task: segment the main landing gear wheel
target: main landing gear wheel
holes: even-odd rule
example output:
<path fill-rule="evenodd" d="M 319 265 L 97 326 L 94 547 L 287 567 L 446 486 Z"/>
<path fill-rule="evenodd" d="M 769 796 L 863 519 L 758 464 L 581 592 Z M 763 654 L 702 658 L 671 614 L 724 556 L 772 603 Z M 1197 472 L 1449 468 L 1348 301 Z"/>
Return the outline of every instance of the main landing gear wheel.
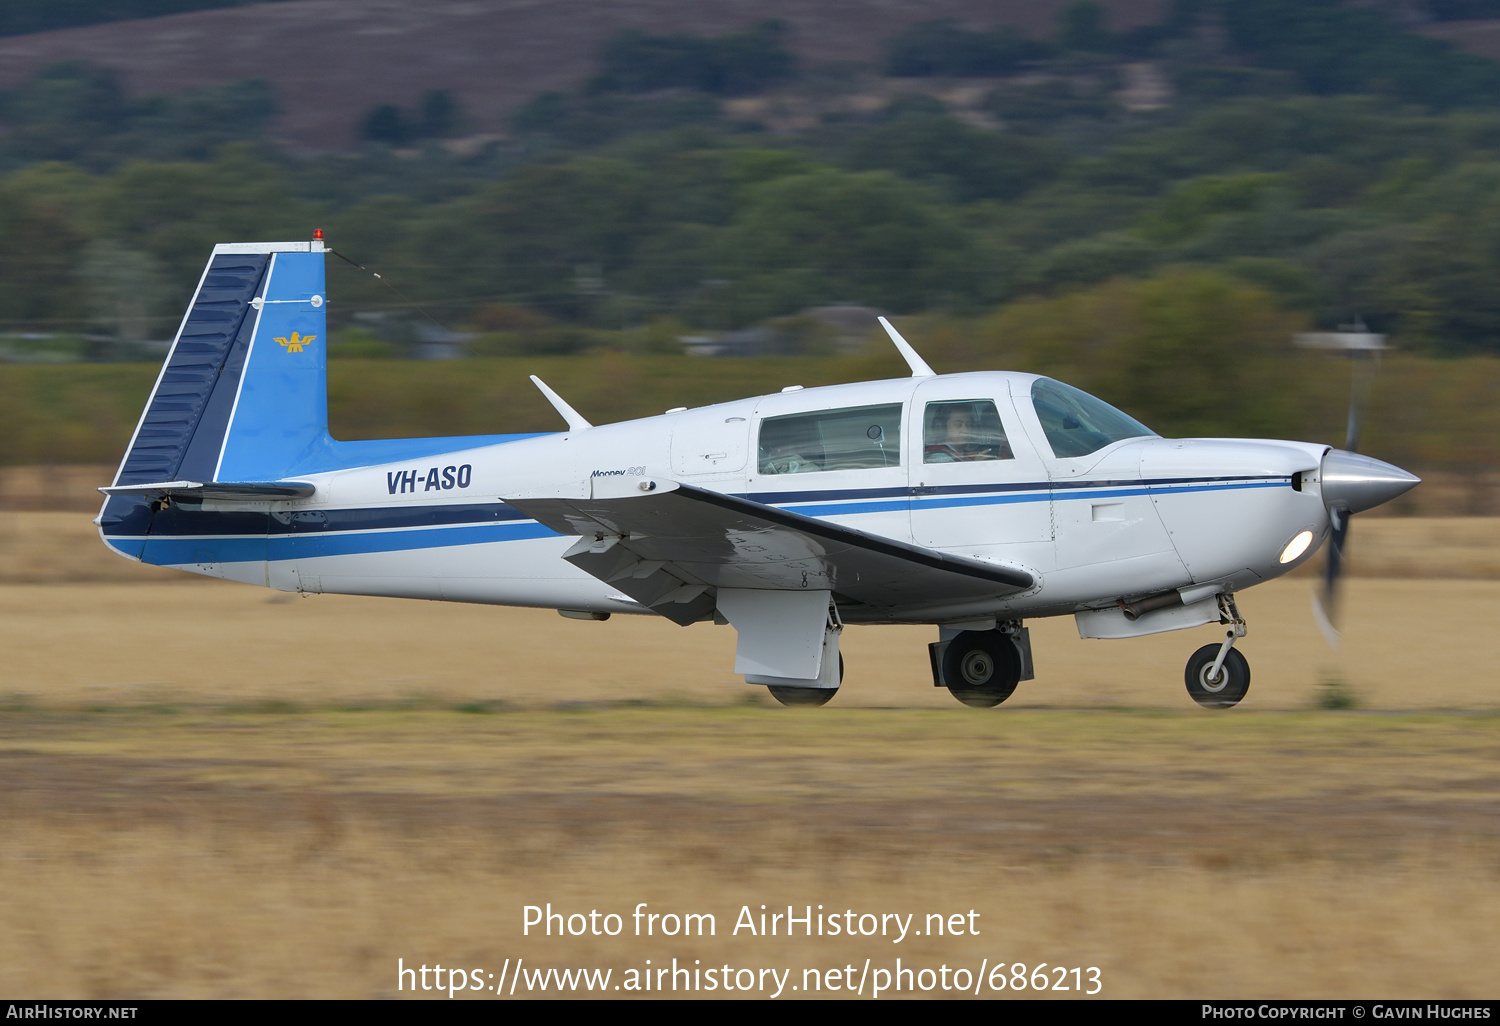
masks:
<path fill-rule="evenodd" d="M 1216 679 L 1209 676 L 1221 647 L 1219 643 L 1204 646 L 1193 653 L 1186 665 L 1185 680 L 1187 691 L 1196 703 L 1207 708 L 1226 708 L 1234 706 L 1244 698 L 1250 684 L 1250 670 L 1246 658 L 1236 649 L 1229 650 Z"/>
<path fill-rule="evenodd" d="M 769 685 L 767 690 L 782 705 L 790 707 L 815 707 L 827 704 L 837 693 L 840 688 L 817 688 Z M 839 680 L 841 685 L 844 675 L 844 660 L 841 652 L 839 658 Z"/>
<path fill-rule="evenodd" d="M 949 642 L 943 657 L 942 678 L 954 698 L 966 705 L 978 708 L 991 708 L 1003 702 L 1014 692 L 1021 674 L 1020 656 L 1011 640 L 997 631 L 965 631 Z"/>

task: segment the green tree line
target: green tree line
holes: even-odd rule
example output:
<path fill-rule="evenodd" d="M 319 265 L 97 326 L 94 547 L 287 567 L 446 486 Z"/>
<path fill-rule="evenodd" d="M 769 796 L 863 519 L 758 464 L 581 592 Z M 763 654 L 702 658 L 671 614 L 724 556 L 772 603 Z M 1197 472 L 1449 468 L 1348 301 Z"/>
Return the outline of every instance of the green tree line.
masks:
<path fill-rule="evenodd" d="M 210 246 L 225 239 L 306 237 L 322 226 L 338 250 L 382 272 L 401 294 L 364 275 L 339 282 L 337 315 L 414 303 L 447 324 L 474 324 L 492 304 L 518 305 L 583 327 L 622 328 L 669 316 L 693 327 L 730 329 L 829 301 L 861 302 L 904 313 L 944 309 L 967 312 L 1175 266 L 1211 267 L 1266 289 L 1280 304 L 1326 326 L 1361 318 L 1412 348 L 1452 354 L 1500 351 L 1500 115 L 1394 112 L 1369 99 L 1299 97 L 1282 100 L 1238 99 L 1209 106 L 1183 123 L 1133 134 L 1093 153 L 1073 153 L 1046 137 L 974 128 L 946 113 L 920 108 L 800 146 L 729 134 L 670 134 L 516 165 L 500 176 L 471 179 L 446 155 L 361 169 L 364 175 L 430 173 L 440 188 L 425 194 L 421 181 L 372 195 L 325 163 L 296 164 L 250 145 L 220 147 L 209 161 L 129 159 L 101 172 L 62 161 L 31 163 L 0 178 L 0 330 L 85 330 L 99 323 L 106 252 L 142 269 L 158 333 L 179 314 Z"/>

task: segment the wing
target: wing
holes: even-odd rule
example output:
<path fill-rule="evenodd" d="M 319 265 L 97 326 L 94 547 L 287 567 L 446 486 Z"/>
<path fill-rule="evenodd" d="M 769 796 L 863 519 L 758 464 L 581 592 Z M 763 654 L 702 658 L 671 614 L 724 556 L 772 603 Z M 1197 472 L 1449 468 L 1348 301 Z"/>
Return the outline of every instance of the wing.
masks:
<path fill-rule="evenodd" d="M 675 622 L 690 623 L 713 614 L 715 588 L 831 591 L 842 607 L 856 602 L 884 615 L 902 609 L 997 598 L 1031 589 L 1036 581 L 1023 570 L 963 557 L 889 539 L 755 502 L 682 484 L 656 480 L 653 490 L 593 498 L 505 498 L 507 502 L 556 532 L 582 536 L 563 558 Z"/>

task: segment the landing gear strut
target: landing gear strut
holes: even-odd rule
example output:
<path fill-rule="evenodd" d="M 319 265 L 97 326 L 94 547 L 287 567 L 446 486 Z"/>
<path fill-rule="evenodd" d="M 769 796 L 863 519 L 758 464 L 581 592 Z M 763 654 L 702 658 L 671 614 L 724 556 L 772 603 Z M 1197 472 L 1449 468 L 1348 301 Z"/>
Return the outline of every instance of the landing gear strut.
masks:
<path fill-rule="evenodd" d="M 1247 633 L 1245 621 L 1239 614 L 1232 595 L 1221 595 L 1219 599 L 1221 622 L 1227 624 L 1226 635 L 1222 643 L 1203 646 L 1189 658 L 1185 671 L 1185 684 L 1190 697 L 1201 706 L 1208 708 L 1231 708 L 1245 697 L 1250 683 L 1250 670 L 1246 658 L 1232 646 Z"/>

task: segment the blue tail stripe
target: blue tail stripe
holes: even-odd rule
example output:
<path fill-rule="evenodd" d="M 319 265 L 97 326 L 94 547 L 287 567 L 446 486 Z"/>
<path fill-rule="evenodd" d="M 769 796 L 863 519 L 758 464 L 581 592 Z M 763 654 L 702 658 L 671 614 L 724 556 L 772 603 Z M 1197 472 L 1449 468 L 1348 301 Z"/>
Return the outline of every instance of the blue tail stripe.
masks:
<path fill-rule="evenodd" d="M 259 561 L 267 559 L 282 560 L 387 552 L 555 537 L 555 532 L 534 522 L 367 533 L 232 537 L 146 538 L 142 559 L 148 563 L 162 565 Z"/>

